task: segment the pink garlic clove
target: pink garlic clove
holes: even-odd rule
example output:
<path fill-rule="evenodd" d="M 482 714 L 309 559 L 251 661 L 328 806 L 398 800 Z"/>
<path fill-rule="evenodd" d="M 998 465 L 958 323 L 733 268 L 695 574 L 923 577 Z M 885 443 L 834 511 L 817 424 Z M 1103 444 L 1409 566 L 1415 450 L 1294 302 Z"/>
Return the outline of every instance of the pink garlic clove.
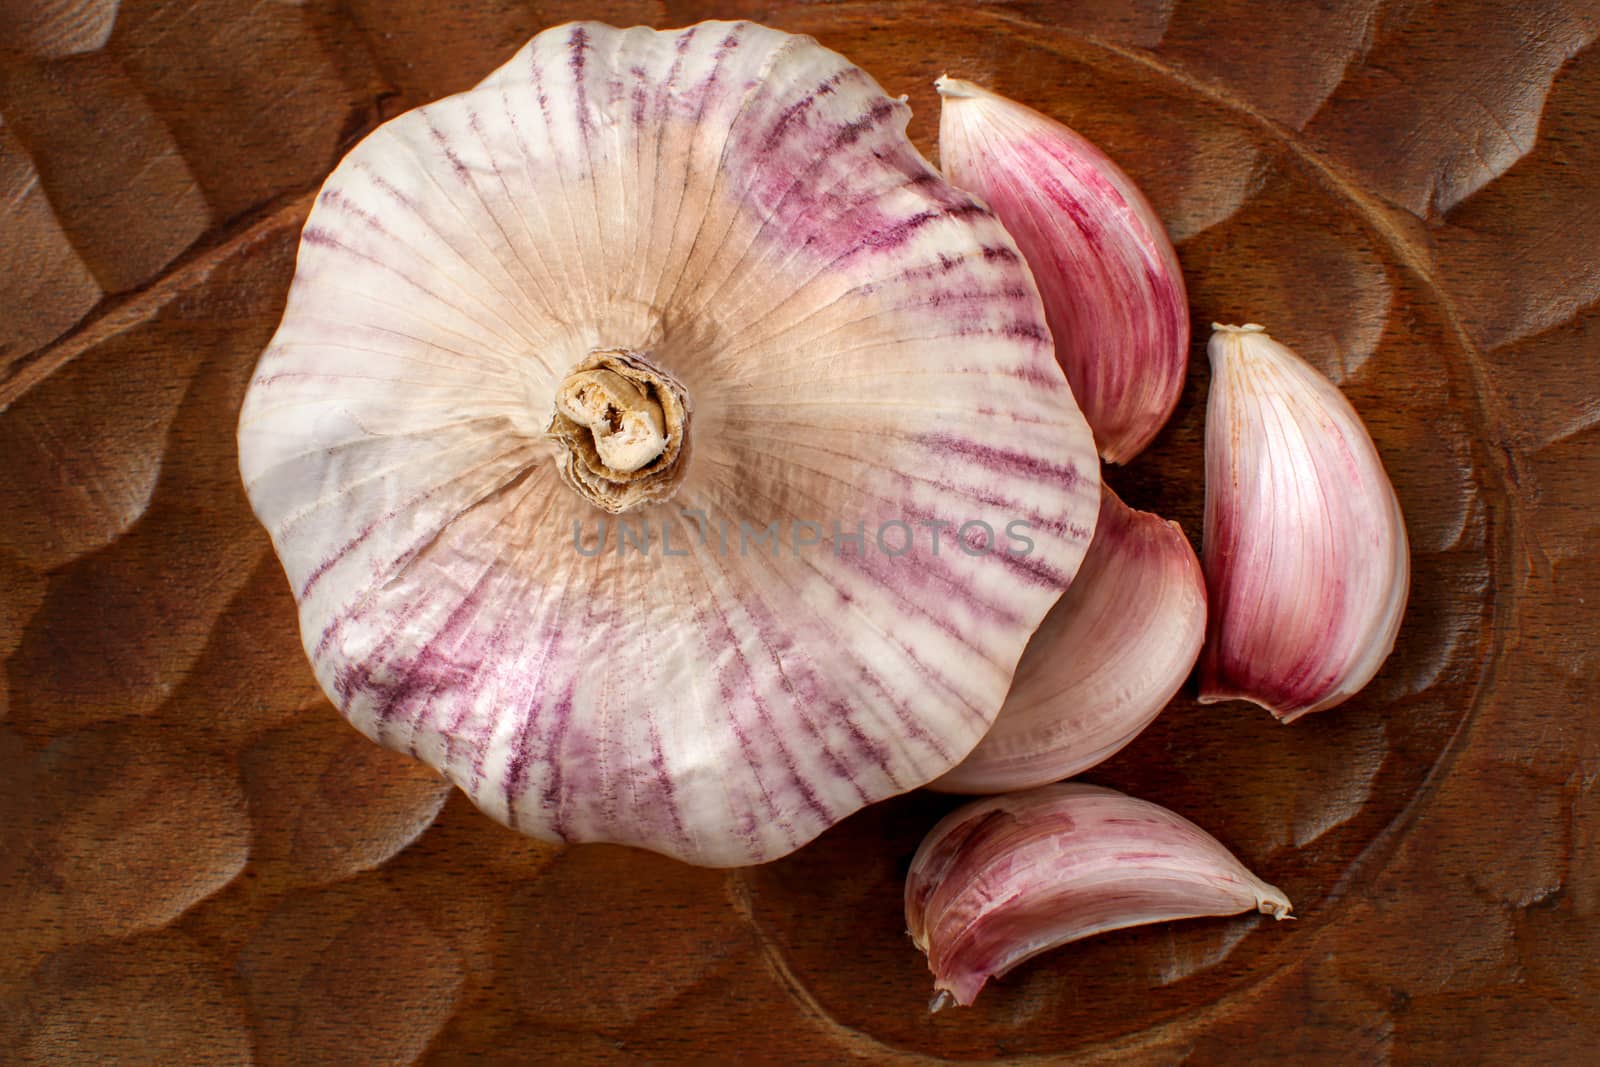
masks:
<path fill-rule="evenodd" d="M 950 1000 L 969 1007 L 985 983 L 1043 952 L 1083 937 L 1135 925 L 1193 917 L 1229 915 L 1254 910 L 1280 919 L 1290 917 L 1291 903 L 1282 891 L 1257 878 L 1207 832 L 1168 809 L 1109 789 L 1075 781 L 969 803 L 941 820 L 921 844 L 911 864 L 905 891 L 905 916 L 914 943 L 926 953 L 935 981 L 934 1011 Z"/>
<path fill-rule="evenodd" d="M 1185 287 L 1175 251 L 1157 215 L 1130 178 L 1086 138 L 1044 114 L 973 84 L 945 76 L 935 81 L 942 98 L 939 147 L 942 172 L 955 184 L 982 196 L 1016 241 L 1038 284 L 1060 362 L 1106 462 L 1125 463 L 1150 443 L 1175 408 L 1187 370 L 1189 327 Z"/>
<path fill-rule="evenodd" d="M 1328 379 L 1254 324 L 1240 327 L 1217 325 L 1208 347 L 1213 374 L 1208 403 L 1205 452 L 1206 493 L 1203 555 L 1211 608 L 1207 642 L 1200 661 L 1200 702 L 1244 699 L 1260 705 L 1285 722 L 1336 705 L 1360 690 L 1374 675 L 1393 648 L 1408 595 L 1410 567 L 1408 541 L 1398 501 L 1376 449 L 1359 415 Z"/>
<path fill-rule="evenodd" d="M 1024 789 L 1071 777 L 1107 759 L 1137 736 L 1165 707 L 1189 675 L 1203 642 L 1206 624 L 1205 584 L 1198 559 L 1180 528 L 1154 514 L 1133 510 L 1103 485 L 1101 510 L 1093 541 L 1078 575 L 1029 642 L 994 727 L 959 766 L 931 784 L 933 789 L 961 793 L 993 793 Z"/>

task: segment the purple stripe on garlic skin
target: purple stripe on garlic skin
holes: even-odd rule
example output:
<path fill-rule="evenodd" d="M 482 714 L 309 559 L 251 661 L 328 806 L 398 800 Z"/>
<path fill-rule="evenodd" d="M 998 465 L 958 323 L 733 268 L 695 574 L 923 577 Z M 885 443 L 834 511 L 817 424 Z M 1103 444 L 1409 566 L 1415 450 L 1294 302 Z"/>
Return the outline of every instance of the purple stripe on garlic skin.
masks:
<path fill-rule="evenodd" d="M 1032 109 L 972 83 L 944 76 L 935 83 L 941 96 L 940 167 L 953 184 L 978 194 L 1005 224 L 1026 259 L 1039 286 L 1059 359 L 1106 462 L 1126 463 L 1150 443 L 1175 408 L 1187 370 L 1189 327 L 1186 292 L 1176 253 L 1157 215 L 1132 180 L 1095 146 L 1070 128 Z"/>
<path fill-rule="evenodd" d="M 1203 557 L 1212 607 L 1207 642 L 1200 661 L 1200 701 L 1205 704 L 1241 698 L 1262 706 L 1284 722 L 1337 705 L 1357 692 L 1373 677 L 1394 646 L 1410 588 L 1409 544 L 1399 503 L 1379 455 L 1361 419 L 1336 385 L 1253 323 L 1240 327 L 1217 325 L 1208 346 L 1213 376 L 1208 400 L 1205 449 L 1206 491 Z"/>
<path fill-rule="evenodd" d="M 1010 691 L 990 732 L 959 766 L 931 784 L 936 790 L 974 794 L 1016 791 L 1067 778 L 1104 761 L 1134 739 L 1166 706 L 1190 674 L 1206 633 L 1206 591 L 1199 561 L 1180 527 L 1156 515 L 1130 509 L 1105 485 L 1100 516 L 1089 551 L 1071 587 L 1054 606 L 1024 651 Z"/>
<path fill-rule="evenodd" d="M 1079 568 L 1099 513 L 1099 474 L 1091 435 L 1055 360 L 1037 289 L 1003 226 L 970 195 L 945 184 L 903 136 L 909 110 L 842 58 L 810 41 L 747 23 L 709 23 L 674 33 L 586 24 L 547 30 L 476 88 L 387 122 L 353 150 L 328 179 L 308 221 L 285 317 L 252 382 L 238 428 L 242 477 L 298 596 L 303 640 L 323 687 L 357 729 L 442 771 L 492 817 L 545 840 L 619 842 L 716 867 L 761 862 L 790 852 L 863 805 L 922 785 L 955 765 L 989 729 L 1029 636 Z M 776 556 L 701 545 L 687 510 L 730 524 L 945 522 L 1027 523 L 1035 548 L 1025 557 L 955 553 L 857 556 L 830 543 Z M 582 466 L 583 432 L 605 433 L 603 405 L 582 409 L 576 437 L 550 437 L 557 389 L 594 371 L 603 368 L 682 388 L 687 422 L 680 450 L 610 475 Z M 669 525 L 684 555 L 575 551 L 574 524 L 592 534 L 603 505 L 656 532 Z M 610 476 L 655 478 L 653 496 L 605 497 Z M 649 388 L 636 384 L 627 401 L 633 426 L 653 419 Z"/>
<path fill-rule="evenodd" d="M 1099 933 L 1147 923 L 1255 911 L 1286 919 L 1292 906 L 1282 891 L 1260 880 L 1203 829 L 1163 807 L 1105 788 L 1072 781 L 967 803 L 940 821 L 921 843 L 908 872 L 904 897 L 907 928 L 915 944 L 926 953 L 937 991 L 930 1009 L 937 1011 L 950 1000 L 969 1007 L 987 981 L 1050 949 Z"/>

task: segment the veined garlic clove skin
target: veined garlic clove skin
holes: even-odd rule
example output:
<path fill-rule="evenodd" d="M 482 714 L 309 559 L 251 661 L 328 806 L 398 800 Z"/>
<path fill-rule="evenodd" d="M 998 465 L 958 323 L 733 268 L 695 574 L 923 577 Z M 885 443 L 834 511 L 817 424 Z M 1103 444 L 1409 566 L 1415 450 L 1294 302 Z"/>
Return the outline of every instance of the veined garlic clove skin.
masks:
<path fill-rule="evenodd" d="M 1039 286 L 1059 359 L 1106 462 L 1123 464 L 1148 446 L 1176 406 L 1187 369 L 1190 331 L 1185 287 L 1176 253 L 1157 214 L 1130 178 L 1093 144 L 1068 127 L 1032 109 L 972 83 L 944 76 L 935 81 L 942 98 L 939 140 L 941 170 L 955 185 L 981 195 L 1014 237 Z"/>
<path fill-rule="evenodd" d="M 912 941 L 927 954 L 937 991 L 930 1008 L 936 1012 L 950 1000 L 969 1007 L 987 981 L 1052 948 L 1099 933 L 1152 922 L 1254 911 L 1289 918 L 1291 903 L 1282 891 L 1258 878 L 1213 837 L 1188 820 L 1156 804 L 1087 783 L 1067 782 L 970 803 L 942 819 L 923 841 L 912 861 L 905 888 L 905 916 Z"/>
<path fill-rule="evenodd" d="M 988 208 L 943 180 L 905 137 L 909 109 L 848 60 L 809 39 L 746 22 L 707 22 L 675 31 L 576 23 L 545 30 L 472 89 L 405 113 L 374 130 L 333 171 L 310 210 L 282 323 L 253 378 L 238 422 L 241 476 L 296 594 L 303 643 L 329 699 L 367 737 L 438 768 L 490 816 L 543 840 L 630 844 L 710 867 L 755 864 L 789 853 L 862 806 L 920 786 L 955 766 L 990 728 L 1027 640 L 1075 574 L 1091 539 L 1101 494 L 1093 441 L 1054 356 L 1040 297 L 1015 245 Z M 985 525 L 993 550 L 970 552 L 950 542 Z M 1026 522 L 1029 551 L 1008 552 L 1007 530 Z"/>
<path fill-rule="evenodd" d="M 1400 506 L 1379 455 L 1359 415 L 1332 382 L 1257 325 L 1218 326 L 1207 346 L 1213 374 L 1206 417 L 1203 563 L 1210 597 L 1208 636 L 1200 661 L 1200 702 L 1248 699 L 1285 722 L 1337 705 L 1361 689 L 1373 677 L 1394 646 L 1409 591 L 1409 545 Z"/>
<path fill-rule="evenodd" d="M 1070 777 L 1104 761 L 1131 741 L 1164 709 L 1191 672 L 1206 632 L 1206 591 L 1200 563 L 1178 524 L 1128 507 L 1105 485 L 1094 539 L 1078 575 L 1030 641 L 994 726 L 965 761 L 930 786 L 935 790 L 959 793 L 987 794 L 1025 789 Z"/>

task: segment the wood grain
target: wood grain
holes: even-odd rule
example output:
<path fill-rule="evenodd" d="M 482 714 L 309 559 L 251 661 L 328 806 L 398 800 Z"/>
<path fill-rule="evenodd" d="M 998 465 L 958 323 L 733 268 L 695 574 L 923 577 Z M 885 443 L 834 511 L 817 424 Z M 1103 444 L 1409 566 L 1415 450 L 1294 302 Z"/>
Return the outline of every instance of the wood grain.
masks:
<path fill-rule="evenodd" d="M 1600 654 L 1592 618 L 1600 597 L 1600 159 L 1600 8 L 1579 2 L 1263 5 L 1232 0 L 1044 4 L 573 2 L 259 4 L 0 0 L 0 938 L 0 1063 L 930 1062 L 940 1057 L 1098 1062 L 1541 1063 L 1589 1060 L 1600 1029 Z M 1040 958 L 985 992 L 974 1009 L 928 1017 L 926 965 L 904 936 L 898 892 L 911 851 L 953 799 L 918 793 L 867 809 L 787 860 L 740 872 L 704 872 L 614 847 L 555 850 L 493 825 L 421 768 L 358 739 L 321 696 L 299 650 L 292 598 L 238 487 L 233 429 L 243 384 L 281 313 L 308 198 L 344 151 L 385 117 L 476 82 L 537 30 L 575 16 L 672 26 L 714 14 L 754 16 L 841 49 L 914 106 L 913 137 L 933 157 L 938 73 L 979 79 L 1079 126 L 1145 186 L 1179 243 L 1198 341 L 1180 409 L 1149 453 L 1109 477 L 1127 501 L 1200 529 L 1205 330 L 1213 319 L 1258 319 L 1336 378 L 1368 422 L 1392 472 L 1416 550 L 1414 588 L 1397 652 L 1368 690 L 1340 710 L 1285 728 L 1243 704 L 1201 708 L 1186 691 L 1137 742 L 1087 776 L 1193 816 L 1295 900 L 1300 921 L 1266 930 L 1252 917 L 1125 930 Z"/>

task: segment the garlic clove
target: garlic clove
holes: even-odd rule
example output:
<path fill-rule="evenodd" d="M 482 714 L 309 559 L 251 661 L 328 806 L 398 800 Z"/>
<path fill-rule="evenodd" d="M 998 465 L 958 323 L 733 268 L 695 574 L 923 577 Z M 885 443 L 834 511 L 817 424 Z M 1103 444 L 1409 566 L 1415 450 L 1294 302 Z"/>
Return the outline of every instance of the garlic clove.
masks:
<path fill-rule="evenodd" d="M 904 136 L 909 110 L 848 61 L 808 39 L 748 23 L 706 23 L 673 32 L 578 23 L 544 31 L 474 89 L 404 114 L 371 133 L 333 171 L 309 215 L 285 316 L 250 385 L 239 424 L 241 475 L 297 595 L 304 646 L 330 699 L 367 736 L 437 767 L 494 818 L 547 841 L 614 841 L 717 867 L 762 862 L 790 852 L 863 805 L 923 785 L 958 762 L 991 726 L 1028 638 L 1079 567 L 1099 511 L 1099 473 L 1091 436 L 1054 358 L 1037 290 L 1004 227 L 972 197 L 944 183 Z"/>
<path fill-rule="evenodd" d="M 1158 216 L 1131 179 L 1093 144 L 1068 127 L 1032 109 L 972 83 L 944 76 L 935 82 L 942 99 L 938 149 L 943 172 L 956 185 L 980 195 L 1013 235 L 1039 286 L 1059 359 L 1106 462 L 1124 463 L 1146 448 L 1177 404 L 1188 364 L 1189 323 L 1185 288 L 1176 253 Z"/>
<path fill-rule="evenodd" d="M 1206 603 L 1204 577 L 1192 547 L 1177 524 L 1128 507 L 1104 485 L 1100 515 L 1091 547 L 1071 587 L 1054 606 L 1024 652 L 1010 690 L 992 729 L 960 765 L 930 785 L 933 789 L 961 793 L 997 793 L 1029 788 L 1073 776 L 1107 759 L 1137 736 L 1167 705 L 1189 675 L 1205 637 Z"/>
<path fill-rule="evenodd" d="M 927 954 L 937 993 L 930 1009 L 937 1010 L 950 999 L 969 1007 L 986 982 L 1055 947 L 1099 933 L 1145 923 L 1255 911 L 1286 919 L 1292 906 L 1283 892 L 1259 879 L 1203 829 L 1163 807 L 1105 788 L 1072 781 L 968 803 L 941 820 L 922 842 L 910 866 L 905 889 L 905 917 L 914 943 Z"/>
<path fill-rule="evenodd" d="M 1284 722 L 1337 705 L 1362 688 L 1375 674 L 1393 647 L 1408 596 L 1410 575 L 1408 538 L 1398 500 L 1376 449 L 1359 415 L 1332 382 L 1256 325 L 1216 326 L 1208 346 L 1213 375 L 1208 401 L 1205 447 L 1206 486 L 1203 559 L 1210 599 L 1209 633 L 1200 661 L 1200 702 L 1242 699 L 1261 705 Z"/>

